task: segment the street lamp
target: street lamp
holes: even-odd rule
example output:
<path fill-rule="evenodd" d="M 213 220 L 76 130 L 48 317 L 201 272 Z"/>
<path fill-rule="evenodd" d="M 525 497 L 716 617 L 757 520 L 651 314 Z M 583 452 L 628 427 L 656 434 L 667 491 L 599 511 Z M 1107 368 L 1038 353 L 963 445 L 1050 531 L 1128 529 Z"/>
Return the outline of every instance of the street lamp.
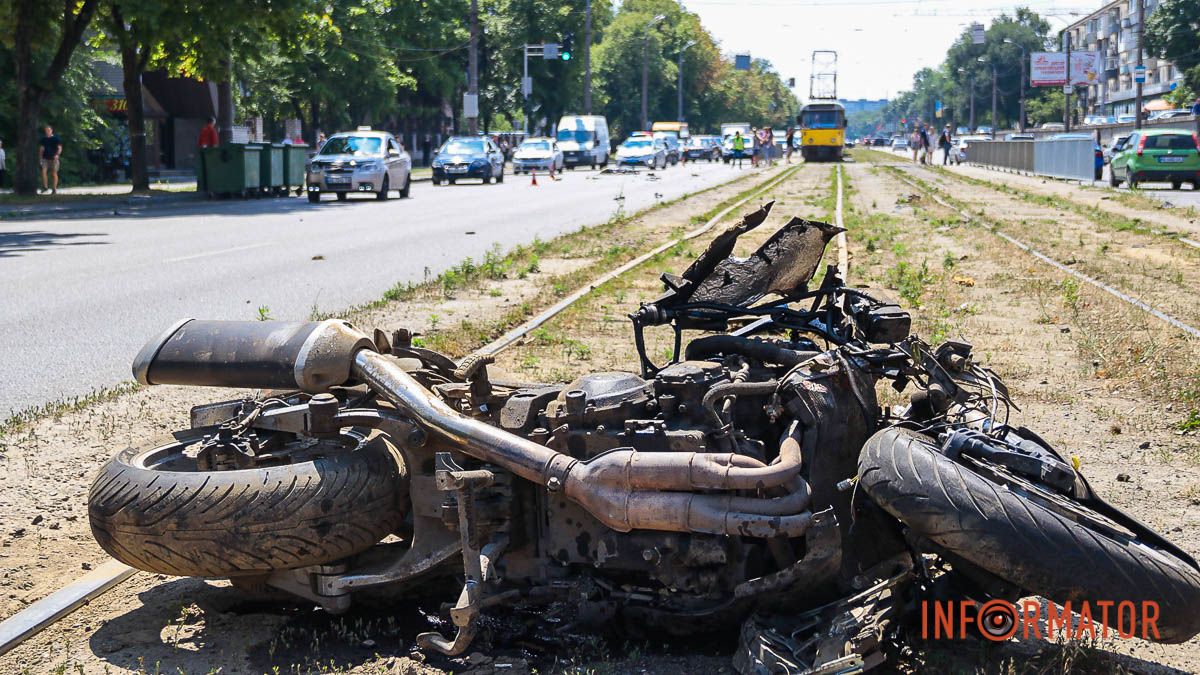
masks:
<path fill-rule="evenodd" d="M 975 98 L 974 94 L 975 88 L 975 75 L 972 69 L 969 80 L 969 129 L 972 134 L 975 130 Z M 957 69 L 960 74 L 966 74 L 966 69 L 962 67 Z"/>
<path fill-rule="evenodd" d="M 999 127 L 998 119 L 997 98 L 997 67 L 994 61 L 989 61 L 988 57 L 982 56 L 977 58 L 977 62 L 991 65 L 992 75 L 992 96 L 991 119 L 992 134 L 995 135 Z"/>
<path fill-rule="evenodd" d="M 1020 60 L 1021 71 L 1019 95 L 1019 118 L 1018 123 L 1019 131 L 1023 133 L 1025 130 L 1025 88 L 1027 51 L 1023 46 L 1016 43 L 1010 38 L 1005 38 L 1003 43 L 1017 46 L 1020 50 L 1021 55 Z"/>
<path fill-rule="evenodd" d="M 650 34 L 649 30 L 665 18 L 664 14 L 658 14 L 651 21 L 647 23 L 644 29 L 643 52 L 642 84 L 641 97 L 641 109 L 642 129 L 649 129 L 648 112 L 648 43 Z"/>
<path fill-rule="evenodd" d="M 677 91 L 678 97 L 677 118 L 680 123 L 685 121 L 683 106 L 683 57 L 687 49 L 697 44 L 693 39 L 682 46 L 679 52 L 677 69 L 678 75 Z"/>

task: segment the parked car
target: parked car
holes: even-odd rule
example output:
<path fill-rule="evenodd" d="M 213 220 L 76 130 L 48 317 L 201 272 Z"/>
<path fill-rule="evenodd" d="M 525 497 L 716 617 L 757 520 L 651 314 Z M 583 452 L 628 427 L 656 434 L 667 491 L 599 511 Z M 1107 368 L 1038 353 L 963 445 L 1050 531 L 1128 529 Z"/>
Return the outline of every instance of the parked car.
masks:
<path fill-rule="evenodd" d="M 337 133 L 327 139 L 316 155 L 310 160 L 306 177 L 306 185 L 309 202 L 318 202 L 323 192 L 333 192 L 339 201 L 347 199 L 349 192 L 373 193 L 377 199 L 386 200 L 392 190 L 398 190 L 400 198 L 408 198 L 411 181 L 411 158 L 401 145 L 390 133 L 361 128 L 357 131 Z"/>
<path fill-rule="evenodd" d="M 1116 119 L 1118 124 L 1128 124 L 1136 122 L 1136 115 L 1131 113 L 1125 114 L 1118 115 Z"/>
<path fill-rule="evenodd" d="M 1036 140 L 1035 136 L 1031 134 L 1019 133 L 1009 133 L 1004 136 L 1004 141 L 1031 141 Z"/>
<path fill-rule="evenodd" d="M 1094 180 L 1103 180 L 1104 157 L 1103 150 L 1092 134 L 1088 133 L 1063 133 L 1051 136 L 1048 140 L 1068 140 L 1075 139 L 1092 141 L 1094 157 Z"/>
<path fill-rule="evenodd" d="M 547 137 L 534 137 L 526 140 L 520 144 L 513 156 L 513 174 L 528 173 L 537 170 L 548 171 L 562 171 L 565 165 L 564 154 L 555 140 Z"/>
<path fill-rule="evenodd" d="M 585 165 L 595 168 L 607 166 L 609 159 L 610 138 L 606 118 L 602 116 L 564 115 L 558 123 L 556 140 L 563 153 L 565 166 L 572 168 Z"/>
<path fill-rule="evenodd" d="M 971 134 L 972 132 L 970 128 L 965 126 L 959 126 L 955 131 L 955 136 L 962 136 Z"/>
<path fill-rule="evenodd" d="M 888 147 L 888 138 L 881 136 L 873 138 L 871 145 L 875 147 Z"/>
<path fill-rule="evenodd" d="M 900 151 L 909 149 L 909 143 L 907 139 L 903 138 L 893 138 L 891 142 L 891 151 Z"/>
<path fill-rule="evenodd" d="M 693 135 L 688 140 L 684 148 L 684 157 L 689 161 L 706 160 L 710 162 L 720 160 L 722 155 L 720 145 L 720 140 L 718 137 L 709 135 Z"/>
<path fill-rule="evenodd" d="M 955 144 L 952 150 L 951 159 L 956 164 L 960 164 L 969 161 L 968 154 L 968 148 L 970 143 L 980 141 L 991 141 L 992 137 L 982 134 L 967 135 L 954 140 Z"/>
<path fill-rule="evenodd" d="M 647 136 L 632 136 L 625 141 L 617 148 L 616 157 L 619 166 L 632 166 L 643 165 L 652 169 L 664 169 L 668 164 L 666 146 L 663 140 Z"/>
<path fill-rule="evenodd" d="M 1109 163 L 1114 155 L 1124 149 L 1129 137 L 1129 134 L 1122 134 L 1114 137 L 1109 147 L 1104 150 L 1104 159 L 1106 164 Z"/>
<path fill-rule="evenodd" d="M 488 138 L 459 136 L 448 139 L 438 150 L 431 163 L 433 185 L 439 185 L 444 182 L 452 184 L 461 179 L 480 179 L 485 185 L 489 182 L 503 182 L 505 158 L 499 148 Z"/>
<path fill-rule="evenodd" d="M 1065 124 L 1057 122 L 1047 122 L 1040 125 L 1040 129 L 1046 131 L 1065 131 Z"/>
<path fill-rule="evenodd" d="M 666 149 L 666 154 L 668 163 L 675 166 L 680 161 L 682 153 L 681 145 L 678 137 L 675 133 L 659 131 L 660 132 L 653 132 L 653 138 L 662 141 Z"/>
<path fill-rule="evenodd" d="M 856 140 L 847 137 L 844 142 L 845 148 L 852 148 L 856 147 Z"/>
<path fill-rule="evenodd" d="M 992 126 L 982 125 L 976 128 L 976 134 L 991 136 L 994 135 L 994 130 Z"/>
<path fill-rule="evenodd" d="M 1149 120 L 1153 120 L 1170 119 L 1191 116 L 1191 111 L 1186 109 L 1174 109 L 1155 112 L 1148 117 Z"/>
<path fill-rule="evenodd" d="M 1143 182 L 1169 182 L 1173 189 L 1180 189 L 1183 183 L 1191 183 L 1193 189 L 1200 189 L 1200 140 L 1193 131 L 1182 129 L 1142 129 L 1132 132 L 1124 148 L 1113 156 L 1110 167 L 1110 183 L 1114 188 L 1124 181 L 1133 189 Z"/>

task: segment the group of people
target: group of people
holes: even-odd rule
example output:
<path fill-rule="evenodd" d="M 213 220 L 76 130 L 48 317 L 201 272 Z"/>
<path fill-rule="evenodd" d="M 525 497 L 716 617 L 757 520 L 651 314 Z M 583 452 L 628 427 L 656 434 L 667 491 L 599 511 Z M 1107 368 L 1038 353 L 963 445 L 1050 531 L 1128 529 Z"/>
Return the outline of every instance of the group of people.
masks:
<path fill-rule="evenodd" d="M 933 164 L 934 142 L 934 132 L 932 126 L 927 123 L 918 123 L 914 128 L 909 139 L 910 148 L 913 154 L 913 163 Z M 943 165 L 949 164 L 950 153 L 953 143 L 950 124 L 946 124 L 936 139 L 936 147 L 943 152 Z"/>
<path fill-rule="evenodd" d="M 39 141 L 38 152 L 40 168 L 41 184 L 40 193 L 49 192 L 56 195 L 59 182 L 60 157 L 63 147 L 62 141 L 54 132 L 52 126 L 46 125 L 43 129 L 43 136 Z M 7 184 L 7 158 L 2 139 L 0 141 L 0 188 Z"/>
<path fill-rule="evenodd" d="M 738 169 L 742 167 L 743 161 L 747 154 L 747 143 L 751 145 L 749 154 L 753 167 L 774 165 L 773 149 L 774 145 L 774 135 L 771 127 L 766 126 L 759 128 L 752 128 L 750 138 L 743 136 L 740 130 L 736 131 L 731 141 L 733 151 L 732 160 L 737 162 Z M 787 128 L 784 152 L 787 163 L 790 163 L 793 150 L 794 128 L 790 126 Z"/>

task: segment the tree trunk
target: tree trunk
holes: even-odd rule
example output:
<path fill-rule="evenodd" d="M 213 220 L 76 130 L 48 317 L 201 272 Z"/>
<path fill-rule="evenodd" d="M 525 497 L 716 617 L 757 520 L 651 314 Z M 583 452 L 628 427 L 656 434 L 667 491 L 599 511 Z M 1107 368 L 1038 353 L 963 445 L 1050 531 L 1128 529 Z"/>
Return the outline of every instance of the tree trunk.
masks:
<path fill-rule="evenodd" d="M 62 32 L 54 57 L 43 76 L 35 79 L 32 61 L 32 36 L 41 33 L 41 26 L 35 26 L 36 0 L 17 0 L 15 28 L 13 38 L 18 112 L 15 149 L 16 153 L 14 188 L 16 193 L 26 195 L 35 193 L 39 182 L 38 125 L 43 103 L 57 85 L 70 63 L 71 58 L 95 12 L 98 0 L 83 0 L 75 13 L 71 14 L 69 2 L 62 20 Z"/>
<path fill-rule="evenodd" d="M 140 56 L 136 39 L 131 28 L 126 27 L 119 5 L 114 3 L 111 10 L 112 26 L 120 48 L 123 72 L 123 84 L 127 105 L 126 111 L 130 144 L 130 173 L 133 192 L 147 191 L 149 186 L 144 107 L 141 79 L 146 61 Z"/>
<path fill-rule="evenodd" d="M 233 136 L 232 131 L 234 116 L 232 85 L 233 74 L 231 57 L 227 54 L 222 60 L 222 77 L 217 86 L 218 103 L 217 122 L 219 134 L 219 140 L 222 145 L 232 143 Z"/>

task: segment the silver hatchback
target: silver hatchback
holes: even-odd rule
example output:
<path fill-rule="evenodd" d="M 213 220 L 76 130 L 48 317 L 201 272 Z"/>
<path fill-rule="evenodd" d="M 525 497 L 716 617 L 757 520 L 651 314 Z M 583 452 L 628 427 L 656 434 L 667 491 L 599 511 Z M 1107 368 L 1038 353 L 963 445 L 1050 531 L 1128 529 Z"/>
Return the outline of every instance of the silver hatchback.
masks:
<path fill-rule="evenodd" d="M 333 192 L 339 200 L 345 200 L 350 192 L 373 193 L 377 199 L 386 200 L 392 190 L 398 191 L 401 198 L 408 197 L 411 180 L 411 157 L 390 133 L 361 128 L 357 131 L 339 133 L 332 136 L 321 146 L 309 164 L 306 182 L 309 202 L 319 202 L 322 192 Z"/>

